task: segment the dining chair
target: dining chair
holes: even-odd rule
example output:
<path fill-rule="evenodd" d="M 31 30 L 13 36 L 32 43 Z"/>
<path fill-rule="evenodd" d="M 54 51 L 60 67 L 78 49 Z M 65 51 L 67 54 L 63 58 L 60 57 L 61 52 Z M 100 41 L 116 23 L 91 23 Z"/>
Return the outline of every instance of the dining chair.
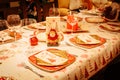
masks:
<path fill-rule="evenodd" d="M 69 5 L 70 1 L 69 0 L 63 1 L 65 0 L 58 0 L 58 9 L 61 17 L 62 16 L 68 15 L 69 9 Z"/>
<path fill-rule="evenodd" d="M 6 24 L 6 20 L 0 20 L 0 31 L 4 30 L 8 28 Z"/>
<path fill-rule="evenodd" d="M 58 8 L 60 15 L 61 16 L 65 16 L 69 14 L 69 11 L 78 12 L 79 12 L 80 7 L 84 5 L 81 4 L 83 4 L 83 0 L 65 0 L 67 1 L 62 0 L 58 0 Z"/>
<path fill-rule="evenodd" d="M 37 23 L 37 20 L 32 18 L 26 18 L 22 19 L 22 26 L 25 26 L 33 23 Z"/>

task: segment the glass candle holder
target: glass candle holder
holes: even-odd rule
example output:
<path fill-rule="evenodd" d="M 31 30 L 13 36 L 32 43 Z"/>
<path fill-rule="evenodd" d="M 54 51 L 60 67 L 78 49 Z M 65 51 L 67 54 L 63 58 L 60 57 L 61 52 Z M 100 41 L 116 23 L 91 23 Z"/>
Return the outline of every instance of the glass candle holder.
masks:
<path fill-rule="evenodd" d="M 30 40 L 30 44 L 31 46 L 35 46 L 38 45 L 38 40 L 36 36 L 31 36 Z"/>

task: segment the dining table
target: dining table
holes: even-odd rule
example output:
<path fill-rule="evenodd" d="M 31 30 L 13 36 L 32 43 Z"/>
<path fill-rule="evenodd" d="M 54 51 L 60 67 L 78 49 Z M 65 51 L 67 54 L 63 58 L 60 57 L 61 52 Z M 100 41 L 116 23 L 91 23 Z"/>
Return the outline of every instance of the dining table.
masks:
<path fill-rule="evenodd" d="M 82 20 L 78 21 L 78 26 L 80 27 L 80 31 L 71 33 L 72 32 L 64 32 L 65 29 L 66 31 L 67 22 L 66 20 L 62 21 L 60 25 L 63 36 L 63 40 L 61 41 L 60 42 L 58 46 L 47 46 L 45 35 L 45 27 L 46 29 L 45 21 L 43 22 L 39 22 L 24 26 L 21 27 L 18 31 L 20 35 L 16 41 L 12 40 L 12 41 L 5 42 L 5 38 L 4 41 L 0 41 L 0 80 L 87 80 L 97 73 L 99 71 L 105 67 L 114 59 L 120 54 L 120 26 L 114 26 L 115 27 L 109 30 L 108 30 L 103 26 L 110 26 L 107 21 L 102 20 L 98 20 L 100 19 L 95 17 L 100 17 L 99 15 L 90 13 L 86 13 L 85 11 L 82 11 L 79 13 L 74 14 L 75 17 L 80 17 L 81 19 Z M 43 59 L 50 58 L 52 56 L 56 57 L 56 63 L 51 64 L 50 64 L 39 62 L 38 57 L 42 57 Z M 42 34 L 38 36 L 40 36 L 44 39 L 42 41 L 38 39 L 38 43 L 36 45 L 32 46 L 30 41 L 31 37 L 38 37 L 37 34 Z M 83 45 L 80 41 L 81 44 L 77 44 L 77 40 L 75 43 L 75 39 L 79 38 L 85 40 L 85 39 L 87 35 L 90 39 L 88 41 L 89 43 L 87 44 L 83 43 Z M 49 51 L 51 50 L 56 50 L 55 54 L 56 53 L 60 51 L 60 56 L 52 55 Z M 29 26 L 37 26 L 42 27 L 44 28 L 35 29 L 36 27 L 34 29 Z M 60 65 L 61 64 L 59 64 L 62 58 L 64 62 L 66 62 Z M 6 32 L 9 30 L 2 30 L 4 31 L 0 31 L 0 33 L 2 32 Z M 62 18 L 66 19 L 66 16 Z M 90 41 L 91 38 L 94 41 Z M 36 64 L 38 60 L 39 64 Z M 50 55 L 48 57 L 47 53 L 48 54 Z M 61 55 L 63 57 L 61 58 L 60 57 Z M 52 59 L 51 58 L 51 63 L 52 63 Z M 93 36 L 92 38 L 89 36 Z M 117 27 L 117 29 L 113 29 L 116 28 Z"/>

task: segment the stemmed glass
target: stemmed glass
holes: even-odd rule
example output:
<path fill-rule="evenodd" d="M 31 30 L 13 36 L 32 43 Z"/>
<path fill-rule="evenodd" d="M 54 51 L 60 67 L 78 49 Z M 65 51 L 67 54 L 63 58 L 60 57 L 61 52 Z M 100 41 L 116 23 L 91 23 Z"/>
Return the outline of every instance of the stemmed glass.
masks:
<path fill-rule="evenodd" d="M 53 8 L 55 7 L 49 9 L 49 16 L 59 16 L 60 15 L 59 12 L 58 8 Z"/>
<path fill-rule="evenodd" d="M 53 4 L 51 8 L 49 8 L 49 16 L 59 16 L 60 14 L 58 8 L 56 8 L 54 4 Z"/>
<path fill-rule="evenodd" d="M 95 7 L 96 12 L 99 11 L 99 12 L 103 11 L 105 6 L 108 2 L 107 0 L 102 1 L 100 0 L 99 1 L 93 0 L 92 2 Z"/>
<path fill-rule="evenodd" d="M 18 30 L 21 26 L 22 25 L 20 16 L 17 14 L 10 14 L 12 15 L 8 15 L 7 18 L 7 24 L 10 32 L 13 32 L 13 35 L 16 42 L 17 37 L 16 39 L 17 35 L 17 32 Z"/>
<path fill-rule="evenodd" d="M 75 19 L 73 15 L 69 15 L 67 21 L 71 26 L 72 27 L 71 31 L 72 35 L 74 31 L 74 26 L 76 25 L 77 21 L 76 17 Z"/>

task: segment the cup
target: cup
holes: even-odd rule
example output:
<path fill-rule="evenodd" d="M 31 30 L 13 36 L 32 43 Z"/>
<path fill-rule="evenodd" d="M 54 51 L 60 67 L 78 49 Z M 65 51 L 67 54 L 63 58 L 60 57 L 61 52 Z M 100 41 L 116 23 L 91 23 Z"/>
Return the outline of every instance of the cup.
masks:
<path fill-rule="evenodd" d="M 58 8 L 50 8 L 49 11 L 49 16 L 59 16 L 59 12 Z"/>
<path fill-rule="evenodd" d="M 30 44 L 31 46 L 35 46 L 38 45 L 38 40 L 36 36 L 34 35 L 30 37 Z"/>

